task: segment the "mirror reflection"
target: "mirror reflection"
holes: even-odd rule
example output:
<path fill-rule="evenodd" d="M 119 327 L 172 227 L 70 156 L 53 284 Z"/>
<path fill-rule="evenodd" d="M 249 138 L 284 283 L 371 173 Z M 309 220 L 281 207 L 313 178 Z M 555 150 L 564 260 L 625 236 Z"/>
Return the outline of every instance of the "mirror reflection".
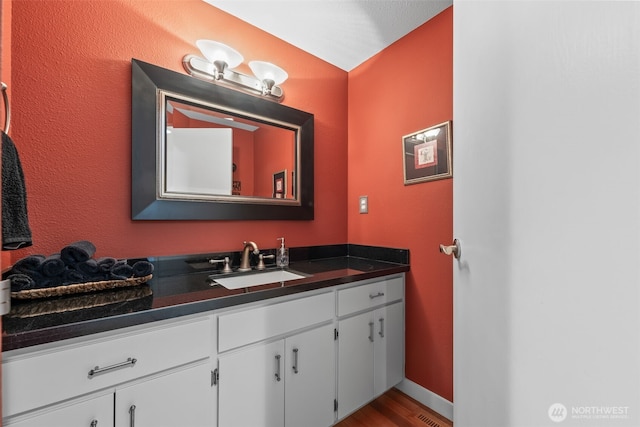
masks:
<path fill-rule="evenodd" d="M 296 200 L 296 172 L 297 132 L 295 128 L 263 122 L 256 118 L 239 115 L 200 103 L 196 106 L 187 101 L 164 93 L 164 112 L 165 132 L 163 146 L 159 148 L 164 155 L 164 173 L 161 197 L 173 198 L 206 199 L 230 196 Z"/>

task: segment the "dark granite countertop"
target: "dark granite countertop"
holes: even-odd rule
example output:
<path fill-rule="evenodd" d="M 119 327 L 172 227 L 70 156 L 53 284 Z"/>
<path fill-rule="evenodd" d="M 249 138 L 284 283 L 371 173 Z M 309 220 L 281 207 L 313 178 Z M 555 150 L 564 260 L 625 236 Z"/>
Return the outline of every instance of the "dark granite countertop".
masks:
<path fill-rule="evenodd" d="M 3 318 L 3 351 L 7 351 L 136 325 L 219 309 L 382 276 L 409 271 L 409 254 L 407 250 L 344 244 L 316 247 L 290 248 L 290 270 L 304 274 L 306 278 L 280 283 L 275 283 L 234 290 L 229 290 L 212 282 L 209 276 L 216 271 L 208 263 L 208 259 L 229 256 L 235 261 L 240 254 L 235 252 L 158 258 L 148 258 L 154 265 L 153 278 L 145 284 L 133 287 L 71 296 L 34 300 L 12 300 L 12 311 Z"/>

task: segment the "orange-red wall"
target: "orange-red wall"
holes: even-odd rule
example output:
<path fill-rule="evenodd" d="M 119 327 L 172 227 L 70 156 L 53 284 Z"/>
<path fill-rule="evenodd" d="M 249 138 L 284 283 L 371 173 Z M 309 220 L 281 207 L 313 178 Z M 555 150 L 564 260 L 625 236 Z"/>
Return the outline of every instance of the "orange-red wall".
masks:
<path fill-rule="evenodd" d="M 403 180 L 402 136 L 448 120 L 452 120 L 453 52 L 452 36 L 453 12 L 451 7 L 349 73 L 349 113 L 348 234 L 350 243 L 410 248 L 411 270 L 407 277 L 406 290 L 406 377 L 448 400 L 453 401 L 452 260 L 438 253 L 439 244 L 451 242 L 452 236 L 452 179 L 442 180 L 405 186 Z M 369 214 L 358 214 L 358 197 L 367 194 L 369 202 Z"/>
<path fill-rule="evenodd" d="M 276 237 L 285 236 L 289 245 L 296 246 L 343 243 L 347 241 L 346 197 L 347 159 L 347 73 L 199 0 L 163 1 L 126 0 L 95 1 L 13 0 L 13 115 L 12 134 L 23 163 L 28 192 L 28 205 L 34 241 L 33 247 L 13 253 L 14 261 L 30 253 L 54 253 L 66 244 L 82 238 L 96 243 L 99 256 L 131 257 L 240 250 L 244 240 L 251 239 L 264 248 L 277 247 Z M 195 221 L 135 222 L 131 220 L 131 57 L 184 73 L 181 61 L 186 53 L 199 53 L 194 42 L 200 38 L 214 39 L 231 45 L 243 54 L 246 62 L 251 59 L 267 59 L 285 68 L 291 77 L 283 85 L 285 96 L 284 105 L 315 113 L 315 221 Z M 251 73 L 244 64 L 238 71 Z"/>

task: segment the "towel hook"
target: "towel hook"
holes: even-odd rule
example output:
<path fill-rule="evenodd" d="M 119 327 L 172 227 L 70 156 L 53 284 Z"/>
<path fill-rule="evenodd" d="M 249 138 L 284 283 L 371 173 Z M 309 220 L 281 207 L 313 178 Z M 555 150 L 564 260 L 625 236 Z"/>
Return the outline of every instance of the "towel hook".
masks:
<path fill-rule="evenodd" d="M 11 114 L 9 101 L 7 91 L 7 86 L 4 82 L 0 82 L 1 84 L 1 88 L 4 101 L 5 111 L 5 122 L 4 131 L 7 135 L 9 132 Z"/>

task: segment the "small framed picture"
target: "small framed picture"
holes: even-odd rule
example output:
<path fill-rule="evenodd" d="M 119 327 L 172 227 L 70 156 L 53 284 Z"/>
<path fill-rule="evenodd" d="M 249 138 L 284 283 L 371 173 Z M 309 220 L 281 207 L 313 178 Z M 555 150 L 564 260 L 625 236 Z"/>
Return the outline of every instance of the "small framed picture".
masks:
<path fill-rule="evenodd" d="M 407 135 L 402 137 L 404 176 L 404 184 L 407 185 L 428 181 L 448 178 L 452 177 L 451 123 L 451 120 Z"/>
<path fill-rule="evenodd" d="M 282 170 L 284 171 L 277 172 L 273 174 L 273 198 L 286 198 L 286 178 L 287 170 Z"/>

